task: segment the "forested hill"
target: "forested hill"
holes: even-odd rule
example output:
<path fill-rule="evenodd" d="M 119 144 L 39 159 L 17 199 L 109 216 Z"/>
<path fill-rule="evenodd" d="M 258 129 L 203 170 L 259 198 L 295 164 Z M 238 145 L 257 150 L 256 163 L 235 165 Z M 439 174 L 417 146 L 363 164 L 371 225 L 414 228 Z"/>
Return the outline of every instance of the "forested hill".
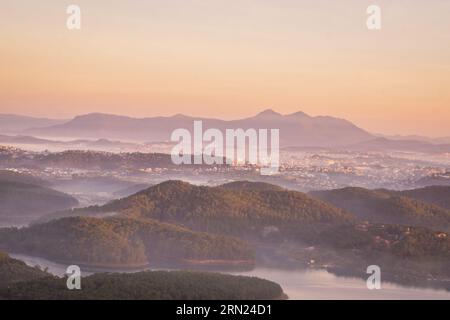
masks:
<path fill-rule="evenodd" d="M 232 182 L 225 184 L 221 185 L 222 188 L 224 188 L 232 190 L 251 191 L 285 191 L 287 190 L 279 186 L 272 184 L 263 182 L 243 181 L 234 181 L 236 182 Z"/>
<path fill-rule="evenodd" d="M 245 241 L 225 236 L 208 234 L 194 231 L 176 225 L 161 223 L 155 220 L 143 218 L 137 219 L 122 217 L 114 217 L 101 219 L 84 217 L 70 217 L 39 224 L 26 228 L 16 228 L 0 229 L 0 249 L 43 257 L 55 261 L 79 264 L 94 267 L 108 267 L 112 268 L 152 266 L 161 267 L 179 267 L 203 261 L 224 265 L 243 265 L 249 267 L 253 266 L 254 260 L 254 251 Z"/>
<path fill-rule="evenodd" d="M 416 199 L 422 201 L 431 203 L 442 207 L 450 210 L 450 186 L 430 186 L 428 187 L 410 190 L 400 191 L 391 191 L 392 193 Z"/>
<path fill-rule="evenodd" d="M 386 190 L 372 190 L 361 188 L 350 187 L 341 189 L 311 192 L 310 195 L 327 202 L 351 213 L 360 220 L 367 220 L 371 222 L 381 223 L 398 224 L 413 226 L 422 226 L 431 228 L 437 230 L 446 231 L 450 230 L 450 210 L 446 209 L 435 204 L 422 201 L 403 195 L 416 194 L 417 199 L 420 194 L 422 198 L 431 198 L 430 193 L 416 192 L 412 191 L 406 192 L 397 192 Z M 438 199 L 438 194 L 436 194 L 434 199 Z"/>
<path fill-rule="evenodd" d="M 322 201 L 314 199 L 301 192 L 282 190 L 263 189 L 239 188 L 227 186 L 212 187 L 196 186 L 180 181 L 168 181 L 149 188 L 129 197 L 112 202 L 104 206 L 84 209 L 88 211 L 93 210 L 108 212 L 119 212 L 132 217 L 145 217 L 167 222 L 179 223 L 195 229 L 210 232 L 241 234 L 248 233 L 249 229 L 255 234 L 263 228 L 273 226 L 285 229 L 297 228 L 300 230 L 312 225 L 332 225 L 346 223 L 352 220 L 351 215 Z"/>
<path fill-rule="evenodd" d="M 32 281 L 20 282 L 0 290 L 0 299 L 52 300 L 274 300 L 287 298 L 279 284 L 263 279 L 212 273 L 203 273 L 184 271 L 155 271 L 151 272 L 145 272 L 122 274 L 118 273 L 110 274 L 96 274 L 82 279 L 82 290 L 68 290 L 66 286 L 66 279 L 44 278 Z"/>
<path fill-rule="evenodd" d="M 21 173 L 9 170 L 0 170 L 0 182 L 5 183 L 5 182 L 18 183 L 30 184 L 40 186 L 49 187 L 50 183 L 47 181 L 29 174 Z"/>
<path fill-rule="evenodd" d="M 103 300 L 107 299 L 118 300 L 156 300 L 160 299 L 169 300 L 205 300 L 209 299 L 252 300 L 282 299 L 286 297 L 281 287 L 276 283 L 262 279 L 203 272 L 174 271 L 170 272 L 164 271 L 128 273 L 95 274 L 81 279 L 82 290 L 68 290 L 66 284 L 67 279 L 56 277 L 36 267 L 29 267 L 22 262 L 11 258 L 5 253 L 0 252 L 0 300 Z"/>
<path fill-rule="evenodd" d="M 33 268 L 28 266 L 23 262 L 18 260 L 12 259 L 9 255 L 4 252 L 0 251 L 0 288 L 7 286 L 16 282 L 34 280 L 40 278 L 49 276 L 47 273 L 38 268 Z"/>
<path fill-rule="evenodd" d="M 352 189 L 349 198 L 372 199 L 381 205 L 377 208 L 406 209 L 394 212 L 384 211 L 372 213 L 384 218 L 401 217 L 407 223 L 365 222 L 353 215 L 332 205 L 299 192 L 289 191 L 259 184 L 253 189 L 250 182 L 214 187 L 201 187 L 178 181 L 167 181 L 106 205 L 73 210 L 68 213 L 78 216 L 59 219 L 20 229 L 14 228 L 0 229 L 0 249 L 42 257 L 55 261 L 73 264 L 106 267 L 133 267 L 145 265 L 183 267 L 251 267 L 262 261 L 255 253 L 277 257 L 280 264 L 291 263 L 300 250 L 302 262 L 319 261 L 324 265 L 340 265 L 349 270 L 360 271 L 375 260 L 382 262 L 384 270 L 392 273 L 396 277 L 401 275 L 406 265 L 420 282 L 431 275 L 443 285 L 450 275 L 448 267 L 450 259 L 450 235 L 442 230 L 412 226 L 410 221 L 422 222 L 422 211 L 413 214 L 407 209 L 416 207 L 403 205 L 403 198 L 385 192 L 360 189 Z M 423 209 L 425 217 L 440 218 L 432 204 L 427 204 L 430 210 Z M 115 214 L 104 218 L 91 218 L 83 216 L 94 212 Z M 418 201 L 408 198 L 408 204 Z"/>

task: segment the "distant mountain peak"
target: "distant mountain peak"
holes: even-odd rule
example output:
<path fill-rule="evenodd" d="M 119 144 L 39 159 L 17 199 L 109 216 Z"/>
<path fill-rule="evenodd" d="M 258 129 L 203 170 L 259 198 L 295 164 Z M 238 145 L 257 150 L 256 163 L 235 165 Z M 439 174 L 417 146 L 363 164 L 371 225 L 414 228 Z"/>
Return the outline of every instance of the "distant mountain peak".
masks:
<path fill-rule="evenodd" d="M 172 118 L 181 119 L 186 119 L 191 117 L 181 113 L 178 113 L 174 115 L 173 114 Z"/>
<path fill-rule="evenodd" d="M 261 116 L 265 117 L 270 116 L 283 116 L 279 113 L 278 113 L 271 109 L 267 109 L 263 111 L 258 114 L 257 113 L 257 117 L 261 117 Z"/>
<path fill-rule="evenodd" d="M 254 116 L 245 119 L 229 120 L 202 118 L 205 127 L 225 130 L 230 128 L 257 129 L 267 128 L 280 130 L 280 146 L 346 146 L 369 140 L 375 137 L 347 121 L 331 117 L 312 117 L 300 111 L 289 115 L 283 115 L 271 109 L 267 109 Z M 79 116 L 69 122 L 58 125 L 22 131 L 29 135 L 48 137 L 67 137 L 79 139 L 95 139 L 104 138 L 110 140 L 149 142 L 166 141 L 171 137 L 172 132 L 178 128 L 185 128 L 189 123 L 197 118 L 180 114 L 169 117 L 138 118 L 97 113 L 93 113 Z"/>
<path fill-rule="evenodd" d="M 290 117 L 307 117 L 309 118 L 310 116 L 304 112 L 303 111 L 299 111 L 288 115 Z"/>
<path fill-rule="evenodd" d="M 122 118 L 130 118 L 126 116 L 125 116 L 104 113 L 89 113 L 87 114 L 80 115 L 75 117 L 74 120 L 79 119 L 94 119 L 111 118 L 117 118 L 115 119 Z"/>
<path fill-rule="evenodd" d="M 167 180 L 157 185 L 148 187 L 147 189 L 143 190 L 138 193 L 145 194 L 154 190 L 158 190 L 166 192 L 168 191 L 175 192 L 180 192 L 188 190 L 194 187 L 194 185 L 192 185 L 187 182 L 186 182 L 179 180 Z"/>

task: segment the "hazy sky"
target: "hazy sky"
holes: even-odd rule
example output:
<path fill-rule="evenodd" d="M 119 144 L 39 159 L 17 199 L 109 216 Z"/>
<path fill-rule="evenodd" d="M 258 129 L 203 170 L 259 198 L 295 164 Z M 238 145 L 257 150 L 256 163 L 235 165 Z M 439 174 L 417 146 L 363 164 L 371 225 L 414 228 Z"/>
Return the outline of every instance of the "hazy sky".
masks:
<path fill-rule="evenodd" d="M 345 118 L 370 131 L 388 133 L 438 135 L 450 135 L 450 0 L 368 0 L 148 0 L 74 0 L 70 1 L 54 0 L 0 0 L 0 113 L 15 113 L 54 117 L 66 117 L 89 112 L 103 112 L 136 116 L 170 115 L 176 113 L 227 118 L 236 118 L 252 115 L 266 108 L 272 108 L 282 113 L 289 113 L 301 110 L 312 115 L 331 115 Z M 82 30 L 69 32 L 66 27 L 66 7 L 70 4 L 80 5 L 82 12 Z M 369 31 L 366 27 L 366 8 L 373 3 L 380 5 L 382 14 L 382 31 Z"/>

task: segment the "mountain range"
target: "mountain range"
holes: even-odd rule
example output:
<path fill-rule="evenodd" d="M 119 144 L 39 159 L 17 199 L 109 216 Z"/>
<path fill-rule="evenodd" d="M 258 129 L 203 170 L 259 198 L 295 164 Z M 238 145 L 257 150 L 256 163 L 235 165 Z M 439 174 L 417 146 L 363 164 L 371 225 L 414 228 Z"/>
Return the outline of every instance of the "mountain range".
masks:
<path fill-rule="evenodd" d="M 418 136 L 383 136 L 372 134 L 347 120 L 328 116 L 310 116 L 301 111 L 287 115 L 283 115 L 272 110 L 268 109 L 252 117 L 234 120 L 225 120 L 188 116 L 180 114 L 168 117 L 158 117 L 136 118 L 109 114 L 95 113 L 77 116 L 70 120 L 57 120 L 36 118 L 12 115 L 0 115 L 0 143 L 13 144 L 38 144 L 58 147 L 95 149 L 102 148 L 114 148 L 118 149 L 138 147 L 144 143 L 167 142 L 175 129 L 183 128 L 193 132 L 193 121 L 203 121 L 203 129 L 216 128 L 223 132 L 227 129 L 280 129 L 280 144 L 281 148 L 302 147 L 343 148 L 356 151 L 386 151 L 441 152 L 450 152 L 450 138 L 429 138 Z M 63 139 L 57 142 L 53 139 Z"/>
<path fill-rule="evenodd" d="M 440 144 L 436 144 L 425 141 L 419 140 L 391 140 L 387 138 L 379 138 L 381 137 L 365 141 L 359 142 L 355 144 L 347 146 L 346 149 L 356 151 L 412 151 L 426 153 L 431 153 L 450 152 L 450 143 Z"/>
<path fill-rule="evenodd" d="M 106 114 L 95 113 L 78 116 L 66 122 L 57 120 L 53 123 L 44 123 L 43 120 L 36 119 L 36 123 L 31 123 L 28 127 L 24 125 L 16 126 L 15 133 L 50 138 L 106 139 L 119 139 L 123 141 L 153 142 L 170 140 L 171 133 L 178 128 L 185 128 L 193 131 L 193 122 L 197 120 L 202 121 L 204 129 L 217 128 L 223 132 L 227 129 L 280 129 L 280 142 L 282 146 L 335 146 L 352 144 L 373 138 L 371 134 L 346 120 L 325 116 L 312 117 L 302 112 L 285 115 L 277 113 L 272 110 L 266 110 L 253 117 L 228 121 L 216 119 L 191 117 L 179 114 L 171 117 L 136 118 Z M 11 126 L 6 130 L 3 126 L 0 132 L 11 132 Z M 12 118 L 11 123 L 16 122 Z"/>
<path fill-rule="evenodd" d="M 10 114 L 0 114 L 0 133 L 18 133 L 34 128 L 42 128 L 65 123 L 67 120 L 56 119 L 40 118 L 18 115 Z"/>

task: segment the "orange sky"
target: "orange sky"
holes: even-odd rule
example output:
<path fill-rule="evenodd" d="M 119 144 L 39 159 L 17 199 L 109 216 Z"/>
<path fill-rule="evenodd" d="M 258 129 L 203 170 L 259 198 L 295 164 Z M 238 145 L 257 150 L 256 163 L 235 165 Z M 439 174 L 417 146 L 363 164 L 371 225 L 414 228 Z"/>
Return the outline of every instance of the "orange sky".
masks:
<path fill-rule="evenodd" d="M 252 115 L 266 108 L 272 108 L 282 113 L 290 113 L 301 110 L 312 115 L 331 115 L 345 118 L 368 130 L 375 132 L 450 136 L 450 2 L 446 0 L 377 0 L 383 11 L 382 31 L 368 31 L 366 27 L 366 8 L 372 1 L 356 0 L 329 1 L 319 0 L 204 0 L 102 1 L 98 0 L 50 1 L 2 0 L 0 6 L 0 113 L 15 113 L 53 117 L 70 117 L 80 113 L 101 112 L 139 116 L 169 115 L 177 113 L 225 118 L 236 118 Z M 66 6 L 73 3 L 80 5 L 82 12 L 82 31 L 66 30 Z"/>

